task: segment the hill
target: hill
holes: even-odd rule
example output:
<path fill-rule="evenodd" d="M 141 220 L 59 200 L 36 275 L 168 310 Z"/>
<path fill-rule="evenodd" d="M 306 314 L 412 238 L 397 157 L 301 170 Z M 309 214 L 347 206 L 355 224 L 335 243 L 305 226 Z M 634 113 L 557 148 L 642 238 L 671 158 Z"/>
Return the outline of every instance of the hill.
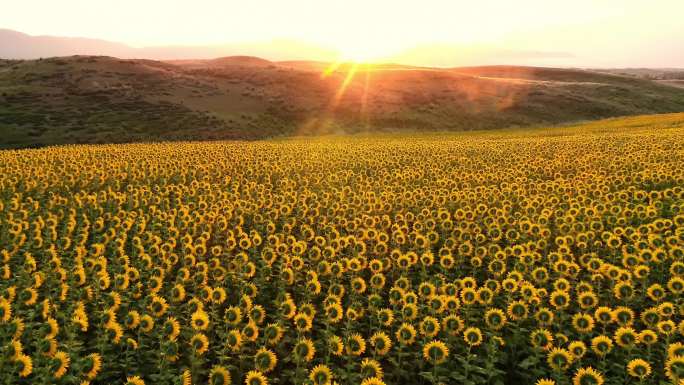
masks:
<path fill-rule="evenodd" d="M 556 124 L 618 116 L 684 111 L 684 90 L 659 84 L 649 80 L 581 70 L 500 66 L 443 69 L 412 67 L 391 64 L 374 66 L 345 64 L 336 67 L 316 62 L 272 62 L 252 57 L 232 57 L 220 59 L 166 62 L 147 60 L 123 60 L 111 57 L 74 56 L 39 60 L 0 60 L 0 147 L 20 147 L 72 143 L 122 142 L 148 140 L 204 139 L 252 139 L 277 136 L 407 130 L 466 130 Z"/>

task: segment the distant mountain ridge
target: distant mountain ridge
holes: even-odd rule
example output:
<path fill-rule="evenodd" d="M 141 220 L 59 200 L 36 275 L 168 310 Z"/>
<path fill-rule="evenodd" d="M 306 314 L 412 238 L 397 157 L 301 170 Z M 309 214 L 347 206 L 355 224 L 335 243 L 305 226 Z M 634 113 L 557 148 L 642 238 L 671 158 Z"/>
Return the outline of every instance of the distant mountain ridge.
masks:
<path fill-rule="evenodd" d="M 99 39 L 76 37 L 34 36 L 13 30 L 0 28 L 0 59 L 20 59 L 29 60 L 42 58 L 81 55 L 108 56 L 127 59 L 174 60 L 204 60 L 229 56 L 247 56 L 263 58 L 271 61 L 310 62 L 329 62 L 339 60 L 340 54 L 333 49 L 300 41 L 283 39 L 268 41 L 190 46 L 176 45 L 162 46 L 134 47 L 122 43 Z M 443 44 L 423 44 L 411 47 L 379 59 L 383 62 L 400 63 L 405 65 L 437 67 L 441 68 L 505 64 L 523 66 L 568 67 L 576 64 L 563 65 L 558 63 L 572 63 L 582 61 L 572 53 L 564 52 L 525 50 L 511 50 L 505 46 Z"/>
<path fill-rule="evenodd" d="M 173 60 L 202 59 L 211 59 L 219 57 L 241 55 L 246 56 L 263 57 L 273 60 L 307 59 L 316 60 L 329 60 L 337 55 L 333 50 L 311 44 L 288 40 L 279 40 L 251 43 L 196 46 L 157 46 L 137 48 L 125 44 L 98 39 L 75 37 L 35 36 L 8 29 L 0 29 L 0 59 L 22 59 L 27 60 L 43 58 L 79 55 L 106 56 L 128 59 Z"/>

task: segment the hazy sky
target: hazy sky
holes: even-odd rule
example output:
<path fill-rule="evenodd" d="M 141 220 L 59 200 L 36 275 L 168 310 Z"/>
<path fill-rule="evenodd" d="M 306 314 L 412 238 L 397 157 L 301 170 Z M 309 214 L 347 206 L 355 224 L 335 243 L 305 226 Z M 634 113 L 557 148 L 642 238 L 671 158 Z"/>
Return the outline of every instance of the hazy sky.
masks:
<path fill-rule="evenodd" d="M 183 0 L 1 0 L 0 28 L 8 28 L 35 35 L 79 36 L 106 39 L 138 46 L 165 45 L 197 45 L 289 39 L 312 43 L 337 50 L 345 57 L 356 59 L 381 59 L 387 57 L 405 57 L 424 65 L 438 59 L 439 51 L 452 49 L 452 54 L 470 55 L 483 50 L 494 52 L 505 50 L 508 55 L 527 55 L 543 64 L 590 66 L 684 66 L 684 0 L 484 0 L 470 1 L 448 0 L 354 0 L 336 1 L 314 0 Z"/>

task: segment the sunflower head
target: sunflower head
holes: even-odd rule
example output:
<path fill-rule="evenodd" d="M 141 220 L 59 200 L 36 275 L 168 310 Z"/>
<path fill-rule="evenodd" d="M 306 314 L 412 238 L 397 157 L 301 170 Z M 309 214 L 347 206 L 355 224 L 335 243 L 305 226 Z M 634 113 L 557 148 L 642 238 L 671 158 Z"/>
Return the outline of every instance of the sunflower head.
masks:
<path fill-rule="evenodd" d="M 264 374 L 263 373 L 259 371 L 254 370 L 249 372 L 248 372 L 246 377 L 245 380 L 245 385 L 268 385 L 268 381 Z"/>
<path fill-rule="evenodd" d="M 370 339 L 369 341 L 374 350 L 375 353 L 382 356 L 388 353 L 391 348 L 392 344 L 390 337 L 386 334 L 381 331 L 375 333 Z"/>
<path fill-rule="evenodd" d="M 293 353 L 295 360 L 302 362 L 308 362 L 312 360 L 315 354 L 316 350 L 313 343 L 314 342 L 307 338 L 301 338 L 295 345 L 293 349 Z"/>
<path fill-rule="evenodd" d="M 473 327 L 468 327 L 463 333 L 463 338 L 466 343 L 471 347 L 477 346 L 481 344 L 483 339 L 482 334 L 479 328 Z"/>
<path fill-rule="evenodd" d="M 190 339 L 190 344 L 192 348 L 197 355 L 203 355 L 208 349 L 209 345 L 209 341 L 207 336 L 201 333 L 197 333 Z"/>
<path fill-rule="evenodd" d="M 325 365 L 317 365 L 311 370 L 309 374 L 309 378 L 314 385 L 331 385 L 332 381 L 332 371 Z"/>
<path fill-rule="evenodd" d="M 597 371 L 591 367 L 579 368 L 573 378 L 573 385 L 601 385 L 604 383 L 604 379 L 602 375 Z"/>
<path fill-rule="evenodd" d="M 505 326 L 506 320 L 506 316 L 504 312 L 500 309 L 493 308 L 495 309 L 489 309 L 485 314 L 485 322 L 490 329 L 494 330 L 499 330 Z"/>
<path fill-rule="evenodd" d="M 254 357 L 255 363 L 255 368 L 263 373 L 267 373 L 274 369 L 277 363 L 277 359 L 276 354 L 272 351 L 265 348 L 260 348 L 256 353 Z"/>
<path fill-rule="evenodd" d="M 423 355 L 424 359 L 430 363 L 435 364 L 439 364 L 447 360 L 449 354 L 449 350 L 447 346 L 442 341 L 434 340 L 424 345 L 423 350 Z"/>
<path fill-rule="evenodd" d="M 573 357 L 571 353 L 567 350 L 559 348 L 555 348 L 550 350 L 547 356 L 547 362 L 549 366 L 555 371 L 564 371 L 569 368 L 570 364 L 572 363 Z"/>
<path fill-rule="evenodd" d="M 412 345 L 415 340 L 416 334 L 416 330 L 412 325 L 407 323 L 403 323 L 399 328 L 396 333 L 396 337 L 398 342 L 403 345 Z"/>
<path fill-rule="evenodd" d="M 347 354 L 355 356 L 359 356 L 365 352 L 366 348 L 366 341 L 359 333 L 355 333 L 347 338 L 346 345 L 346 350 Z"/>
<path fill-rule="evenodd" d="M 651 373 L 651 368 L 650 364 L 646 361 L 642 359 L 633 359 L 628 362 L 627 367 L 627 371 L 630 376 L 638 378 L 642 380 L 649 376 Z"/>
<path fill-rule="evenodd" d="M 227 347 L 233 351 L 238 351 L 242 345 L 242 334 L 239 330 L 235 329 L 231 329 L 227 334 L 225 342 Z"/>
<path fill-rule="evenodd" d="M 622 347 L 630 347 L 635 345 L 638 341 L 638 335 L 635 330 L 630 327 L 619 327 L 615 333 L 614 339 L 617 344 Z"/>
<path fill-rule="evenodd" d="M 381 366 L 379 362 L 375 360 L 366 358 L 361 363 L 360 369 L 361 375 L 364 378 L 374 377 L 381 378 L 383 377 L 383 371 Z"/>
<path fill-rule="evenodd" d="M 219 365 L 214 365 L 211 370 L 209 377 L 209 385 L 229 385 L 231 382 L 231 377 L 230 373 L 227 368 Z"/>
<path fill-rule="evenodd" d="M 591 342 L 592 349 L 597 355 L 604 356 L 608 354 L 612 350 L 613 346 L 612 340 L 608 337 L 604 335 L 599 335 L 601 336 L 594 337 Z"/>

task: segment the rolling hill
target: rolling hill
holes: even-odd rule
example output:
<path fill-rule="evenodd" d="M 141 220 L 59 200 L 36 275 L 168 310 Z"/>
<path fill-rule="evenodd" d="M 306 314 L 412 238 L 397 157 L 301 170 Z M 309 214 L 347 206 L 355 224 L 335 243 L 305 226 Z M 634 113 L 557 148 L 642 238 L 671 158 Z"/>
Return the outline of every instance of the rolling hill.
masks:
<path fill-rule="evenodd" d="M 617 116 L 684 111 L 684 90 L 644 79 L 580 70 L 526 67 L 496 66 L 443 69 L 412 67 L 390 64 L 373 66 L 345 64 L 332 68 L 326 63 L 299 61 L 277 62 L 242 56 L 205 60 L 176 61 L 128 60 L 98 56 L 73 56 L 38 60 L 0 60 L 0 147 L 19 147 L 74 143 L 122 142 L 146 140 L 207 139 L 254 139 L 274 136 L 407 130 L 465 130 L 557 124 Z"/>

